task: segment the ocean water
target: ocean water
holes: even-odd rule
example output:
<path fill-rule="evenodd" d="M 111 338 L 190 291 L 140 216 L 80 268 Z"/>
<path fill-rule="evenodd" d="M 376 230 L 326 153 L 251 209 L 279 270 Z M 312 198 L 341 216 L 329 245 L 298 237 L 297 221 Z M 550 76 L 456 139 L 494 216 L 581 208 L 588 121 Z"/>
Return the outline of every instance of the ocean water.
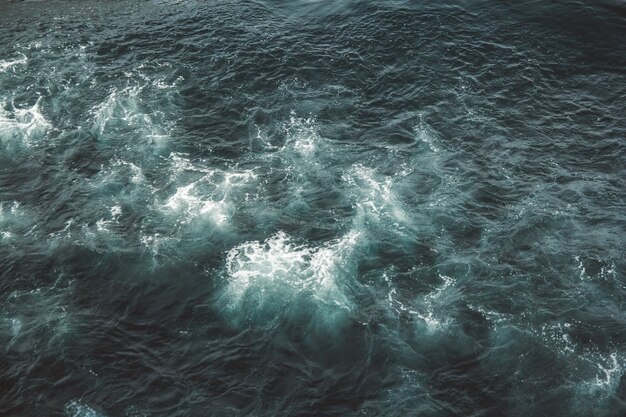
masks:
<path fill-rule="evenodd" d="M 0 416 L 132 417 L 161 416 L 625 416 L 626 409 L 626 3 L 620 0 L 506 1 L 208 0 L 88 1 L 0 1 Z"/>

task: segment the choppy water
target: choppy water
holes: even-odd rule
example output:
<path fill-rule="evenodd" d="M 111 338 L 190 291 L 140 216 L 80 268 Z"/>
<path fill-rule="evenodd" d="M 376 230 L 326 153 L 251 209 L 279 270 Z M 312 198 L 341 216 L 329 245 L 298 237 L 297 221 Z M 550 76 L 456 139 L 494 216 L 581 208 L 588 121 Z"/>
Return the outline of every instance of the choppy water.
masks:
<path fill-rule="evenodd" d="M 0 416 L 626 416 L 626 165 L 626 7 L 623 1 L 460 1 L 447 3 L 408 1 L 156 1 L 0 2 Z"/>

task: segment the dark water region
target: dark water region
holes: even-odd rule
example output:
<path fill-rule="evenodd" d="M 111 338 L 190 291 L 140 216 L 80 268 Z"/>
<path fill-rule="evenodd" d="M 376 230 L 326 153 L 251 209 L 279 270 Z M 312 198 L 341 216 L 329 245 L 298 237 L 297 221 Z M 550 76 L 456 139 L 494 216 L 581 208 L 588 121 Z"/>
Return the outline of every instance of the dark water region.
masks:
<path fill-rule="evenodd" d="M 0 2 L 0 416 L 615 416 L 626 416 L 626 102 L 626 4 L 622 1 L 253 1 L 115 1 Z"/>

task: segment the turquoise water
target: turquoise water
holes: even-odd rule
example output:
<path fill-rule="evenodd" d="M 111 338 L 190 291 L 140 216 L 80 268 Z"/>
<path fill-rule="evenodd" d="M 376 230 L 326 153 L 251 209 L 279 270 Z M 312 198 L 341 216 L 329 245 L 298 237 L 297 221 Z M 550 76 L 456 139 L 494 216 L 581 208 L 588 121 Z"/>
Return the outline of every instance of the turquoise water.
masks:
<path fill-rule="evenodd" d="M 620 1 L 451 2 L 447 5 L 404 1 L 94 1 L 0 2 L 0 415 L 15 416 L 626 416 L 625 146 L 626 142 L 626 10 Z"/>

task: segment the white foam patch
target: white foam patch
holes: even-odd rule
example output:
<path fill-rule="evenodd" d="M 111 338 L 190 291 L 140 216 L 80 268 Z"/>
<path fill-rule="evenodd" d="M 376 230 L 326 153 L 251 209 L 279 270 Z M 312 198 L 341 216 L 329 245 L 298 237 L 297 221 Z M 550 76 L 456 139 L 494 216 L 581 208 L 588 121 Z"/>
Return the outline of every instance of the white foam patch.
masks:
<path fill-rule="evenodd" d="M 526 313 L 521 314 L 522 320 L 520 321 L 519 315 L 513 315 L 490 312 L 479 306 L 469 305 L 474 310 L 483 313 L 493 326 L 495 338 L 501 329 L 514 328 L 522 331 L 526 334 L 536 338 L 542 345 L 560 356 L 562 361 L 569 364 L 569 371 L 565 385 L 574 392 L 572 397 L 581 410 L 595 407 L 615 394 L 623 377 L 626 373 L 626 356 L 621 352 L 615 351 L 608 353 L 600 352 L 594 347 L 589 348 L 576 344 L 571 335 L 574 325 L 581 325 L 581 322 L 561 322 L 545 323 L 535 327 L 527 323 L 530 319 Z M 511 335 L 504 333 L 505 338 L 496 344 L 509 344 Z"/>
<path fill-rule="evenodd" d="M 357 219 L 363 222 L 374 225 L 379 224 L 384 220 L 390 221 L 396 228 L 400 229 L 405 225 L 410 224 L 410 218 L 398 196 L 394 190 L 394 178 L 390 176 L 378 175 L 375 170 L 356 163 L 352 168 L 343 174 L 343 179 L 350 189 L 355 195 L 355 204 L 357 211 Z"/>
<path fill-rule="evenodd" d="M 177 94 L 180 82 L 185 79 L 181 76 L 168 83 L 157 75 L 157 77 L 148 76 L 144 71 L 147 65 L 143 64 L 138 67 L 125 72 L 127 79 L 127 86 L 123 88 L 118 87 L 112 90 L 109 95 L 102 103 L 91 110 L 94 128 L 101 137 L 119 139 L 118 135 L 131 132 L 143 139 L 142 144 L 146 142 L 159 148 L 165 146 L 169 141 L 175 121 L 174 114 L 176 107 L 173 99 Z M 171 63 L 155 64 L 160 67 L 171 67 Z"/>
<path fill-rule="evenodd" d="M 255 124 L 256 129 L 258 133 L 250 138 L 250 145 L 254 147 L 258 147 L 265 150 L 270 151 L 275 151 L 279 149 L 279 147 L 271 143 L 271 136 L 263 129 L 259 126 Z"/>
<path fill-rule="evenodd" d="M 607 355 L 593 354 L 582 357 L 592 368 L 595 375 L 579 385 L 579 390 L 578 394 L 581 396 L 590 396 L 597 399 L 604 400 L 615 393 L 619 385 L 622 378 L 626 372 L 626 358 L 619 353 L 614 352 Z"/>
<path fill-rule="evenodd" d="M 155 199 L 156 188 L 146 179 L 142 168 L 133 163 L 124 160 L 116 159 L 106 166 L 102 166 L 100 171 L 94 176 L 85 180 L 91 192 L 95 196 L 83 210 L 91 210 L 90 218 L 100 219 L 98 229 L 105 230 L 115 223 L 121 214 L 122 206 L 145 207 L 151 209 Z M 109 212 L 103 214 L 103 209 Z"/>
<path fill-rule="evenodd" d="M 93 210 L 97 209 L 98 213 L 101 217 L 94 222 L 86 222 L 88 223 L 77 222 L 77 218 L 71 218 L 65 222 L 62 228 L 48 234 L 48 249 L 54 249 L 61 245 L 70 244 L 81 246 L 100 253 L 109 252 L 114 252 L 126 247 L 126 239 L 119 229 L 119 224 L 118 220 L 122 213 L 122 209 L 119 204 L 115 204 L 109 207 L 93 206 Z"/>
<path fill-rule="evenodd" d="M 298 118 L 293 111 L 289 121 L 285 126 L 285 130 L 288 136 L 288 138 L 282 150 L 292 149 L 298 154 L 303 157 L 312 157 L 315 153 L 321 140 L 316 128 L 315 120 L 311 118 Z"/>
<path fill-rule="evenodd" d="M 71 400 L 65 405 L 64 410 L 64 414 L 68 417 L 106 417 L 105 415 L 97 411 L 89 406 L 83 404 L 79 401 L 75 400 Z"/>
<path fill-rule="evenodd" d="M 177 186 L 174 192 L 161 205 L 163 213 L 174 215 L 179 223 L 186 224 L 199 219 L 207 219 L 217 226 L 224 226 L 228 224 L 236 208 L 236 203 L 245 194 L 243 190 L 256 182 L 258 176 L 251 170 L 228 170 L 206 167 L 202 164 L 195 164 L 180 155 L 174 154 L 172 158 L 173 181 L 186 184 Z M 197 180 L 183 179 L 190 176 Z"/>
<path fill-rule="evenodd" d="M 118 251 L 127 246 L 127 239 L 114 228 L 117 224 L 117 217 L 108 217 L 107 219 L 101 218 L 93 224 L 82 224 L 75 234 L 77 238 L 75 244 L 82 246 L 101 253 Z"/>
<path fill-rule="evenodd" d="M 180 153 L 172 153 L 170 156 L 170 160 L 171 168 L 173 172 L 173 176 L 177 178 L 182 175 L 189 173 L 212 174 L 216 172 L 216 170 L 212 168 L 205 166 L 204 160 L 199 163 L 195 163 L 190 160 L 188 156 Z"/>
<path fill-rule="evenodd" d="M 27 59 L 26 55 L 22 55 L 21 57 L 16 59 L 10 60 L 0 60 L 0 72 L 5 72 L 14 67 L 20 65 L 25 65 L 28 61 L 28 57 Z"/>
<path fill-rule="evenodd" d="M 280 125 L 281 129 L 284 134 L 284 143 L 279 140 L 272 142 L 272 137 L 257 126 L 257 135 L 251 138 L 252 142 L 270 152 L 269 154 L 263 153 L 259 162 L 263 163 L 267 156 L 275 156 L 281 163 L 279 169 L 289 175 L 291 180 L 301 185 L 313 178 L 324 177 L 328 162 L 323 159 L 330 157 L 335 149 L 331 148 L 328 141 L 320 136 L 315 118 L 300 118 L 292 111 L 289 119 Z M 257 161 L 257 155 L 253 155 L 253 159 Z"/>
<path fill-rule="evenodd" d="M 132 405 L 128 407 L 127 407 L 124 413 L 124 417 L 149 417 L 152 415 L 147 411 L 139 408 L 133 405 Z"/>
<path fill-rule="evenodd" d="M 158 89 L 164 90 L 177 88 L 180 82 L 184 81 L 184 77 L 178 76 L 176 79 L 169 83 L 161 78 L 152 78 L 145 74 L 144 70 L 149 66 L 145 63 L 143 63 L 136 68 L 124 72 L 124 75 L 131 81 L 138 79 L 144 81 L 146 86 L 150 85 Z M 155 66 L 161 68 L 172 68 L 172 64 L 168 62 L 164 62 L 160 63 L 151 63 L 151 66 Z"/>
<path fill-rule="evenodd" d="M 393 371 L 398 378 L 396 383 L 373 398 L 366 400 L 360 407 L 361 411 L 363 415 L 378 415 L 403 416 L 416 415 L 416 410 L 424 411 L 429 409 L 425 405 L 431 401 L 431 395 L 426 376 L 420 371 L 402 366 L 397 366 Z M 424 413 L 424 415 L 436 415 L 434 412 L 432 413 Z"/>
<path fill-rule="evenodd" d="M 352 232 L 342 238 L 317 247 L 296 243 L 284 232 L 279 232 L 263 242 L 257 241 L 246 242 L 230 250 L 227 255 L 226 268 L 228 284 L 225 292 L 228 299 L 228 308 L 233 312 L 264 316 L 269 315 L 273 317 L 292 308 L 298 309 L 298 302 L 312 302 L 319 307 L 338 309 L 349 311 L 352 307 L 352 303 L 342 289 L 341 278 L 348 274 L 349 259 L 359 239 L 359 234 Z"/>
<path fill-rule="evenodd" d="M 116 224 L 118 221 L 118 219 L 122 212 L 121 205 L 115 205 L 109 208 L 110 215 L 109 213 L 108 219 L 102 218 L 96 222 L 96 229 L 101 232 L 104 231 L 109 231 L 110 226 Z"/>
<path fill-rule="evenodd" d="M 1 230 L 0 235 L 3 240 L 10 240 L 14 238 L 15 236 L 15 234 L 11 232 L 7 231 L 2 231 Z"/>
<path fill-rule="evenodd" d="M 16 318 L 12 318 L 11 320 L 10 318 L 11 329 L 11 333 L 13 337 L 17 337 L 19 334 L 22 327 L 22 323 L 20 319 Z"/>
<path fill-rule="evenodd" d="M 210 199 L 204 199 L 196 189 L 196 183 L 192 183 L 186 186 L 179 187 L 174 194 L 166 201 L 165 208 L 171 211 L 184 213 L 183 221 L 188 221 L 193 218 L 200 216 L 209 218 L 217 225 L 222 225 L 229 219 L 229 209 L 228 205 L 224 200 L 214 201 Z"/>
<path fill-rule="evenodd" d="M 91 110 L 94 128 L 101 138 L 112 138 L 119 140 L 121 135 L 127 135 L 131 132 L 136 134 L 143 138 L 149 143 L 160 147 L 166 144 L 170 136 L 169 127 L 164 113 L 160 111 L 152 111 L 144 105 L 145 101 L 150 99 L 144 93 L 145 86 L 137 85 L 120 89 L 114 89 L 103 102 Z"/>
<path fill-rule="evenodd" d="M 13 110 L 9 110 L 9 107 L 6 102 L 0 103 L 0 140 L 6 143 L 18 143 L 28 147 L 34 141 L 42 139 L 51 127 L 51 125 L 41 112 L 40 105 L 40 98 L 32 107 L 23 109 L 13 107 Z"/>
<path fill-rule="evenodd" d="M 450 309 L 450 305 L 456 301 L 458 297 L 458 293 L 454 287 L 454 280 L 447 276 L 439 274 L 439 278 L 443 281 L 442 285 L 433 291 L 418 299 L 413 300 L 409 303 L 401 301 L 398 296 L 397 290 L 389 273 L 385 272 L 383 278 L 389 288 L 387 299 L 390 309 L 399 315 L 409 315 L 418 319 L 420 323 L 424 325 L 428 333 L 438 332 L 444 330 L 453 323 L 453 319 L 449 315 Z"/>
<path fill-rule="evenodd" d="M 114 89 L 103 102 L 91 110 L 94 120 L 94 124 L 98 131 L 101 135 L 111 128 L 112 123 L 117 120 L 121 120 L 129 124 L 139 121 L 138 118 L 141 118 L 141 113 L 139 110 L 139 101 L 138 96 L 141 91 L 141 87 L 137 86 L 123 88 L 121 91 Z"/>
<path fill-rule="evenodd" d="M 5 202 L 0 202 L 0 225 L 6 222 L 10 221 L 10 219 L 20 215 L 20 203 L 16 201 L 11 202 L 13 203 L 8 204 Z"/>

